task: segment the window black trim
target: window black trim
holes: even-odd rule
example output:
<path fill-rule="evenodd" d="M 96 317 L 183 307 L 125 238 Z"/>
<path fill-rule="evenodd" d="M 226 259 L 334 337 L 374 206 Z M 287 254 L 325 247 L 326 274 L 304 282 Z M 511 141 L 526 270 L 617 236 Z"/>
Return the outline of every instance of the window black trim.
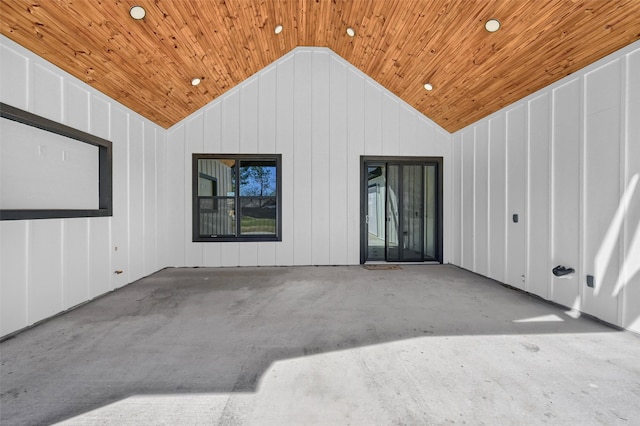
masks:
<path fill-rule="evenodd" d="M 192 153 L 192 242 L 249 242 L 272 241 L 282 241 L 282 154 L 218 154 Z M 215 237 L 204 237 L 199 235 L 198 194 L 198 179 L 201 173 L 198 170 L 198 159 L 227 159 L 240 161 L 255 160 L 256 162 L 267 161 L 276 161 L 276 184 L 277 188 L 276 199 L 276 235 L 242 235 L 236 230 L 237 235 L 232 236 L 228 235 L 224 235 Z M 239 186 L 236 181 L 236 190 L 234 196 L 238 209 L 240 205 L 239 199 L 248 197 L 240 197 Z M 264 198 L 266 197 L 252 196 L 248 198 Z M 239 179 L 238 173 L 236 178 Z"/>
<path fill-rule="evenodd" d="M 98 163 L 99 171 L 99 209 L 8 209 L 0 210 L 0 220 L 15 220 L 61 218 L 90 217 L 99 217 L 112 216 L 113 209 L 112 202 L 112 143 L 107 140 L 73 128 L 0 102 L 0 116 L 4 118 L 85 143 L 98 147 L 99 155 Z"/>

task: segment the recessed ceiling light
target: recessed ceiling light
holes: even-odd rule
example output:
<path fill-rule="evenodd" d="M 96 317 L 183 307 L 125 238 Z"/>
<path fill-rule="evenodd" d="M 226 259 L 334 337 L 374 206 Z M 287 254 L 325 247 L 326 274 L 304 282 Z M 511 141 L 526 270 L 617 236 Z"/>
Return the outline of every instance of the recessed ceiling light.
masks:
<path fill-rule="evenodd" d="M 277 25 L 274 30 L 275 34 L 280 34 L 283 30 L 283 26 L 281 25 Z"/>
<path fill-rule="evenodd" d="M 196 77 L 197 78 L 193 78 L 191 81 L 192 86 L 196 86 L 200 84 L 201 83 L 201 79 Z"/>
<path fill-rule="evenodd" d="M 355 35 L 355 30 L 353 28 L 349 27 L 346 29 L 346 33 L 351 37 L 354 37 Z"/>
<path fill-rule="evenodd" d="M 428 83 L 425 83 L 423 87 L 424 87 L 425 90 L 429 91 L 433 90 L 433 88 L 432 84 Z"/>
<path fill-rule="evenodd" d="M 131 7 L 129 12 L 131 17 L 136 20 L 140 20 L 144 18 L 146 14 L 146 10 L 141 6 L 137 5 L 135 5 Z"/>
<path fill-rule="evenodd" d="M 485 29 L 489 32 L 495 32 L 499 30 L 501 26 L 500 21 L 496 19 L 489 19 L 485 24 Z"/>

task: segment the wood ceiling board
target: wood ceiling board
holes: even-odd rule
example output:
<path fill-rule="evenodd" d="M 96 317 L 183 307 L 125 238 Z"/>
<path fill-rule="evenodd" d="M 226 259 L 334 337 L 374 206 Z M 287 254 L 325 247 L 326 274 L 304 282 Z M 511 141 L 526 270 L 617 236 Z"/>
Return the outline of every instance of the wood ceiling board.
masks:
<path fill-rule="evenodd" d="M 533 1 L 519 0 L 202 0 L 183 1 L 167 0 L 97 1 L 93 0 L 0 0 L 1 33 L 163 127 L 168 128 L 298 46 L 328 47 L 450 132 L 458 130 L 635 41 L 640 39 L 640 1 L 572 0 Z M 135 3 L 145 7 L 147 14 L 142 21 L 129 18 L 129 7 Z M 490 18 L 500 19 L 503 29 L 493 34 L 484 31 L 484 22 Z M 195 88 L 189 83 L 193 77 L 202 77 L 202 83 Z M 356 36 L 352 38 L 346 35 L 346 27 L 355 28 Z M 434 90 L 428 93 L 421 86 L 426 82 L 433 84 Z M 273 30 L 279 23 L 285 28 L 277 36 Z"/>

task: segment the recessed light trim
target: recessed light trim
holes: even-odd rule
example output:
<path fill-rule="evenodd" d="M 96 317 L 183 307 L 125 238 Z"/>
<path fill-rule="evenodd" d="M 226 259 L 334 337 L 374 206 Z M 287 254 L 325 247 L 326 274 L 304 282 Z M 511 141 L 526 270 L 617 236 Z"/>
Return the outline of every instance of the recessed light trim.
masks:
<path fill-rule="evenodd" d="M 136 20 L 140 20 L 144 18 L 146 15 L 146 11 L 143 7 L 138 5 L 133 5 L 130 9 L 129 13 L 132 18 Z"/>
<path fill-rule="evenodd" d="M 425 83 L 423 87 L 424 87 L 425 90 L 429 91 L 433 90 L 433 88 L 432 84 L 428 83 Z"/>
<path fill-rule="evenodd" d="M 354 37 L 355 35 L 355 31 L 352 27 L 348 27 L 346 30 L 347 35 L 351 37 Z"/>
<path fill-rule="evenodd" d="M 501 25 L 500 21 L 496 19 L 489 19 L 485 24 L 485 28 L 488 32 L 492 32 L 492 33 L 497 31 L 500 29 Z"/>
<path fill-rule="evenodd" d="M 276 34 L 280 34 L 283 30 L 283 26 L 279 24 L 275 27 L 274 32 Z"/>
<path fill-rule="evenodd" d="M 192 86 L 196 86 L 200 84 L 201 83 L 201 79 L 196 77 L 191 80 L 191 84 Z"/>

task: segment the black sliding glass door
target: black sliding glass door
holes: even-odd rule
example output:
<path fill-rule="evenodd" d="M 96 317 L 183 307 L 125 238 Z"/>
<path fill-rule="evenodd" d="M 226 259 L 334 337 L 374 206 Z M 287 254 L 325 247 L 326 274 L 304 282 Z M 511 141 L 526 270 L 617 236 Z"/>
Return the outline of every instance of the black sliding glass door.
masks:
<path fill-rule="evenodd" d="M 439 177 L 437 162 L 379 161 L 365 161 L 363 183 L 366 190 L 362 197 L 367 201 L 363 203 L 363 229 L 364 261 L 417 262 L 428 260 L 441 261 L 439 250 L 439 210 L 437 205 L 439 185 L 437 181 Z"/>

